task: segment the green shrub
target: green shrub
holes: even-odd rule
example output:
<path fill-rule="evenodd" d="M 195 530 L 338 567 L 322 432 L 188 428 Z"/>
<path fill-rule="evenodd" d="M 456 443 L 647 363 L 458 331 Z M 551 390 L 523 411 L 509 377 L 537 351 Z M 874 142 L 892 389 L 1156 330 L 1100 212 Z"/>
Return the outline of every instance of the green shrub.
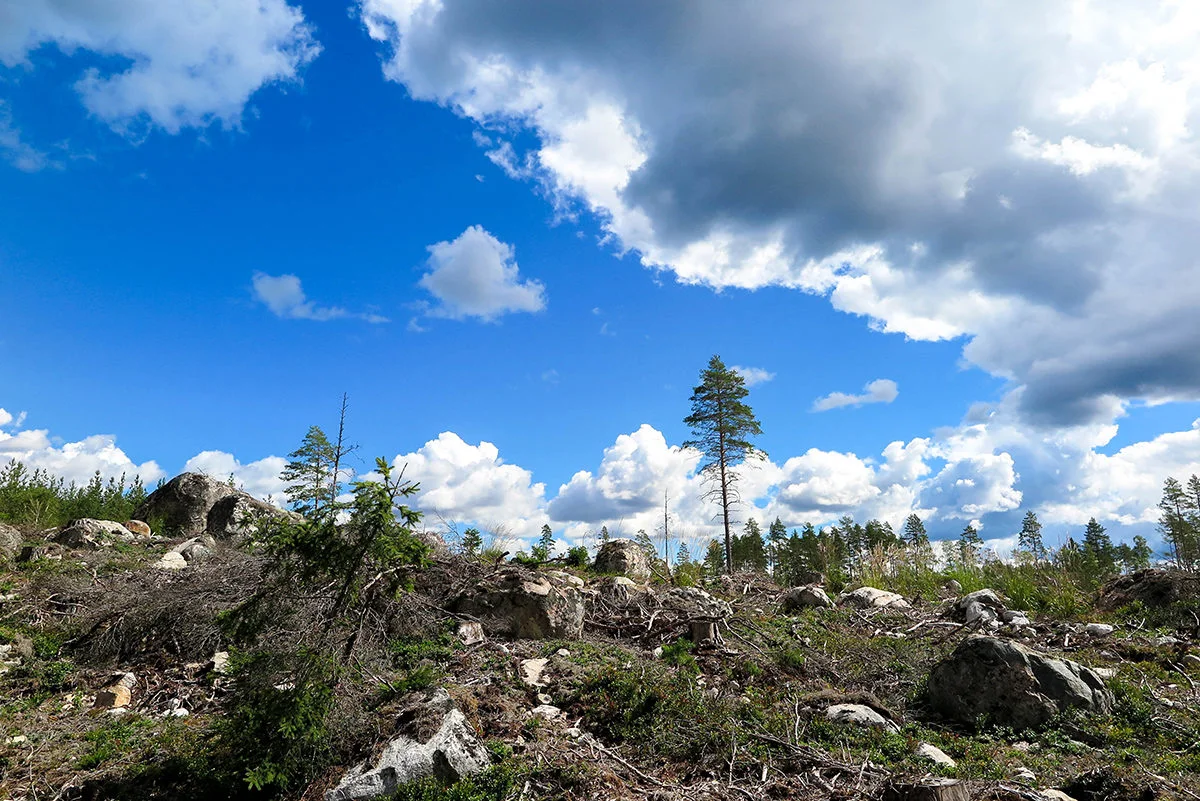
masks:
<path fill-rule="evenodd" d="M 694 646 L 691 640 L 684 638 L 680 638 L 673 643 L 663 646 L 661 658 L 664 664 L 675 666 L 688 673 L 693 674 L 698 673 L 699 669 L 696 660 L 691 652 Z"/>
<path fill-rule="evenodd" d="M 285 790 L 299 785 L 315 776 L 326 765 L 331 751 L 327 719 L 334 702 L 332 665 L 322 655 L 309 652 L 283 654 L 260 651 L 250 655 L 231 653 L 232 687 L 218 731 L 223 749 L 230 759 L 230 765 L 252 790 Z M 279 681 L 286 676 L 292 677 L 287 681 Z"/>

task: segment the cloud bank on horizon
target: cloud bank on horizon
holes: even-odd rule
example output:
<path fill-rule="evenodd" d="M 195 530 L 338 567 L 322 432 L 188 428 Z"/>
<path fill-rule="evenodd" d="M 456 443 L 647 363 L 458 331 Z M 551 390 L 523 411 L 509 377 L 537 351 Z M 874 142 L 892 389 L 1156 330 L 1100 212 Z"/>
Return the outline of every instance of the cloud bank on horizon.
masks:
<path fill-rule="evenodd" d="M 941 437 L 891 442 L 876 458 L 814 448 L 781 461 L 765 459 L 741 467 L 741 521 L 753 516 L 761 522 L 779 518 L 791 529 L 808 522 L 821 525 L 849 513 L 860 520 L 879 518 L 898 526 L 913 511 L 948 536 L 989 513 L 1036 507 L 1044 523 L 1079 529 L 1093 515 L 1108 525 L 1135 526 L 1144 534 L 1157 517 L 1162 475 L 1182 475 L 1200 463 L 1200 419 L 1186 432 L 1171 432 L 1121 449 L 1111 455 L 1077 452 L 1065 455 L 1055 468 L 1072 470 L 1037 507 L 1025 506 L 1011 455 L 995 453 L 991 432 L 982 426 L 960 428 Z M 473 445 L 452 432 L 444 432 L 415 451 L 396 455 L 392 462 L 423 487 L 416 501 L 431 528 L 453 523 L 480 525 L 511 543 L 535 539 L 542 525 L 549 524 L 566 544 L 592 543 L 602 525 L 615 536 L 656 530 L 667 498 L 676 535 L 699 546 L 720 532 L 697 469 L 702 455 L 696 450 L 669 444 L 662 433 L 646 423 L 605 448 L 597 469 L 578 471 L 550 497 L 532 471 L 506 461 L 495 445 L 485 440 Z M 137 475 L 149 485 L 170 475 L 155 462 L 134 463 L 108 434 L 60 444 L 45 430 L 22 430 L 11 413 L 0 408 L 0 466 L 14 460 L 82 484 L 98 471 L 104 478 Z M 282 503 L 285 486 L 279 477 L 287 459 L 274 455 L 247 462 L 223 451 L 204 451 L 186 461 L 181 470 L 200 472 L 224 480 L 230 477 L 250 493 Z M 983 528 L 988 541 L 1010 549 L 1012 532 Z M 1059 439 L 1058 447 L 1081 447 Z"/>

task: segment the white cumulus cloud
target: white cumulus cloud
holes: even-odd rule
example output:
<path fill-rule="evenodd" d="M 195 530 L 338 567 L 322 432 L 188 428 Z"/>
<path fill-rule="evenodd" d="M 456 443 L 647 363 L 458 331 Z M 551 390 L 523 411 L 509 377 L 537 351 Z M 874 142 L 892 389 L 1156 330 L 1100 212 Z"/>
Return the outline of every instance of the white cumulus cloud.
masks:
<path fill-rule="evenodd" d="M 275 315 L 282 318 L 324 321 L 342 318 L 357 318 L 372 323 L 384 323 L 390 321 L 386 317 L 372 313 L 352 313 L 342 307 L 317 305 L 307 298 L 299 277 L 289 274 L 273 276 L 258 271 L 252 278 L 254 297 L 266 305 Z"/>
<path fill-rule="evenodd" d="M 857 395 L 838 392 L 834 392 L 818 399 L 813 403 L 812 410 L 818 412 L 850 406 L 857 406 L 876 403 L 892 403 L 898 396 L 899 392 L 897 383 L 889 379 L 877 379 L 865 385 L 863 393 Z"/>
<path fill-rule="evenodd" d="M 119 129 L 142 119 L 173 133 L 185 127 L 204 127 L 215 121 L 236 128 L 252 95 L 267 84 L 298 81 L 300 70 L 318 55 L 320 48 L 300 9 L 282 0 L 207 0 L 203 2 L 162 2 L 158 0 L 124 0 L 65 2 L 58 0 L 25 0 L 0 4 L 0 63 L 11 66 L 27 63 L 28 53 L 45 44 L 54 44 L 67 55 L 82 49 L 106 58 L 103 67 L 91 67 L 80 75 L 75 85 L 88 111 Z"/>
<path fill-rule="evenodd" d="M 521 277 L 512 246 L 499 240 L 480 226 L 470 226 L 455 240 L 439 242 L 429 246 L 428 270 L 418 283 L 436 298 L 438 303 L 427 311 L 430 315 L 455 319 L 474 317 L 484 321 L 492 321 L 505 314 L 519 312 L 538 312 L 545 308 L 546 302 L 544 286 L 538 281 Z"/>
<path fill-rule="evenodd" d="M 765 369 L 756 367 L 748 367 L 735 365 L 729 368 L 743 377 L 746 387 L 750 387 L 773 380 L 776 374 Z"/>

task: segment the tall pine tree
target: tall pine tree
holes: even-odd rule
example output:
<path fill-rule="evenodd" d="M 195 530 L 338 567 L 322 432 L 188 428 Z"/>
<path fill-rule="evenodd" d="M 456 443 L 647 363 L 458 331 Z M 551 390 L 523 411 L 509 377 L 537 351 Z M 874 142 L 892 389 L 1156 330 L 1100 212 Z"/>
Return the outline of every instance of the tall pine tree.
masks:
<path fill-rule="evenodd" d="M 740 499 L 737 490 L 737 469 L 747 458 L 760 453 L 750 442 L 749 437 L 762 434 L 760 423 L 745 400 L 748 393 L 743 377 L 725 365 L 715 354 L 701 374 L 701 382 L 693 390 L 691 401 L 692 413 L 683 420 L 691 429 L 695 439 L 684 443 L 684 447 L 695 447 L 704 454 L 700 472 L 710 487 L 703 497 L 719 502 L 724 532 L 726 571 L 732 573 L 732 511 Z"/>

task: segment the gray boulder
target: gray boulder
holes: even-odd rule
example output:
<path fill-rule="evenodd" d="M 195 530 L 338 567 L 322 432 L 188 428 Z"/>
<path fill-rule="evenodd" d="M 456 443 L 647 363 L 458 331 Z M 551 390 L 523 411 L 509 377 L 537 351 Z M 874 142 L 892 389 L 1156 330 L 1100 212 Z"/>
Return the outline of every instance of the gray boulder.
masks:
<path fill-rule="evenodd" d="M 206 534 L 216 540 L 251 540 L 256 533 L 259 521 L 265 518 L 282 518 L 298 522 L 302 518 L 296 513 L 280 509 L 241 491 L 236 492 L 218 499 L 212 506 L 206 516 Z"/>
<path fill-rule="evenodd" d="M 846 703 L 833 705 L 827 708 L 825 712 L 826 719 L 832 722 L 884 729 L 891 731 L 898 731 L 898 726 L 871 707 L 859 704 Z"/>
<path fill-rule="evenodd" d="M 601 546 L 594 560 L 594 567 L 598 572 L 620 574 L 639 581 L 647 580 L 650 576 L 650 565 L 648 555 L 634 540 L 619 538 L 610 540 Z"/>
<path fill-rule="evenodd" d="M 446 785 L 484 771 L 490 764 L 489 754 L 445 689 L 439 688 L 412 700 L 400 713 L 400 730 L 374 762 L 366 761 L 351 769 L 334 789 L 325 794 L 326 801 L 348 801 L 392 796 L 401 785 L 431 776 Z"/>
<path fill-rule="evenodd" d="M 584 611 L 583 596 L 577 587 L 522 567 L 508 566 L 462 590 L 450 603 L 451 610 L 481 619 L 488 635 L 525 639 L 568 638 L 577 640 L 582 634 Z"/>
<path fill-rule="evenodd" d="M 1000 619 L 1007 610 L 1003 599 L 994 591 L 990 589 L 982 589 L 963 596 L 954 603 L 953 611 L 955 616 L 959 621 L 971 624 L 980 621 L 984 625 Z"/>
<path fill-rule="evenodd" d="M 971 637 L 965 641 L 947 658 L 934 667 L 928 681 L 929 704 L 944 716 L 962 723 L 974 724 L 981 718 L 1018 729 L 1037 727 L 1045 724 L 1055 715 L 1069 708 L 1078 708 L 1103 713 L 1111 712 L 1113 697 L 1101 679 L 1093 670 L 1074 662 L 1041 654 L 1015 642 L 989 637 Z"/>
<path fill-rule="evenodd" d="M 136 539 L 135 535 L 121 524 L 113 521 L 84 518 L 72 521 L 52 535 L 52 541 L 69 548 L 77 550 L 92 550 L 109 545 L 115 541 L 127 542 Z"/>
<path fill-rule="evenodd" d="M 792 613 L 810 608 L 824 608 L 833 606 L 833 602 L 822 587 L 813 585 L 793 588 L 785 593 L 781 601 L 781 608 L 784 613 Z"/>
<path fill-rule="evenodd" d="M 193 537 L 203 535 L 208 525 L 209 513 L 217 501 L 228 496 L 239 494 L 238 490 L 225 483 L 201 474 L 188 472 L 174 478 L 150 494 L 132 515 L 133 519 L 156 522 L 161 535 Z"/>
<path fill-rule="evenodd" d="M 862 609 L 875 608 L 907 609 L 911 606 L 902 596 L 896 593 L 872 587 L 862 587 L 841 597 L 838 602 L 839 605 L 851 606 Z"/>
<path fill-rule="evenodd" d="M 18 552 L 22 545 L 24 538 L 20 531 L 13 527 L 4 523 L 0 523 L 0 558 L 11 558 Z"/>

